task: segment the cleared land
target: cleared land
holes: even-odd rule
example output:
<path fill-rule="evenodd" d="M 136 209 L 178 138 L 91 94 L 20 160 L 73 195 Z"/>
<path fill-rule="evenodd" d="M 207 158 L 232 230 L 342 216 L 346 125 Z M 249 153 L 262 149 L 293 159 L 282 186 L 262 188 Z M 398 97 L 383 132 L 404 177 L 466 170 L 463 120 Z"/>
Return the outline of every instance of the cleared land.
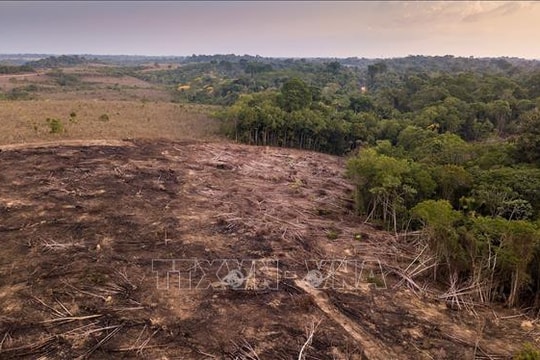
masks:
<path fill-rule="evenodd" d="M 534 323 L 522 329 L 523 316 L 503 309 L 476 308 L 476 313 L 449 309 L 437 290 L 426 288 L 423 297 L 416 296 L 398 274 L 415 260 L 412 245 L 361 223 L 351 210 L 351 187 L 343 175 L 343 158 L 289 149 L 267 149 L 223 143 L 154 141 L 139 140 L 123 142 L 77 144 L 24 148 L 0 147 L 0 204 L 2 251 L 0 255 L 0 357 L 4 359 L 25 358 L 114 358 L 251 359 L 258 353 L 259 359 L 294 359 L 308 338 L 311 326 L 315 328 L 312 340 L 305 348 L 306 359 L 440 359 L 507 358 L 526 341 L 531 341 L 540 335 Z M 256 279 L 270 282 L 278 278 L 278 289 L 269 289 L 247 282 L 237 290 L 206 279 L 206 289 L 188 290 L 171 281 L 167 290 L 159 274 L 173 266 L 166 259 L 255 259 L 279 262 L 279 268 L 260 268 Z M 307 270 L 305 260 L 345 259 L 365 261 L 365 272 L 355 287 L 312 286 L 304 280 Z M 339 266 L 329 273 L 333 282 L 353 284 L 357 274 Z M 174 269 L 181 271 L 186 263 L 177 262 Z"/>
<path fill-rule="evenodd" d="M 526 342 L 540 339 L 537 323 L 516 311 L 478 306 L 472 311 L 456 311 L 441 291 L 423 282 L 422 275 L 428 270 L 413 239 L 399 239 L 365 224 L 353 213 L 352 188 L 343 173 L 345 158 L 295 150 L 243 146 L 225 142 L 215 135 L 220 124 L 210 116 L 214 107 L 170 103 L 171 91 L 129 76 L 111 76 L 108 67 L 95 65 L 63 69 L 65 74 L 77 76 L 73 83 L 63 86 L 47 71 L 31 75 L 0 76 L 0 87 L 7 95 L 28 96 L 33 100 L 0 101 L 0 242 L 0 359 L 103 359 L 130 358 L 169 359 L 297 359 L 300 352 L 308 359 L 507 359 Z M 226 274 L 241 259 L 255 259 L 269 266 L 258 266 L 239 286 Z M 178 279 L 178 271 L 192 272 L 191 289 Z M 58 119 L 62 129 L 53 134 L 49 119 Z"/>
<path fill-rule="evenodd" d="M 214 135 L 218 130 L 218 122 L 210 116 L 217 108 L 212 106 L 171 103 L 171 89 L 149 83 L 130 76 L 108 74 L 114 70 L 104 66 L 95 65 L 42 71 L 34 74 L 0 75 L 0 88 L 4 93 L 5 100 L 0 101 L 0 120 L 2 124 L 0 135 L 0 144 L 19 144 L 45 141 L 111 139 L 140 138 L 161 138 L 173 140 L 190 139 L 217 139 Z M 53 129 L 47 119 L 56 119 L 61 124 Z"/>
<path fill-rule="evenodd" d="M 171 93 L 166 87 L 153 84 L 128 75 L 114 74 L 107 73 L 115 70 L 107 66 L 92 65 L 88 66 L 72 67 L 59 70 L 41 70 L 35 73 L 10 75 L 0 75 L 0 89 L 6 92 L 16 90 L 27 92 L 26 97 L 37 100 L 68 100 L 75 101 L 79 100 L 110 101 L 156 101 L 167 102 L 171 100 Z"/>
<path fill-rule="evenodd" d="M 50 100 L 30 100 L 26 101 L 0 101 L 0 117 L 2 124 L 2 130 L 0 134 L 0 144 L 26 143 L 40 141 L 55 141 L 65 139 L 103 139 L 148 138 L 184 139 L 209 138 L 218 130 L 218 123 L 210 117 L 213 107 L 159 102 L 126 101 Z M 51 127 L 47 122 L 47 118 L 60 120 L 63 129 L 57 133 L 51 133 Z"/>

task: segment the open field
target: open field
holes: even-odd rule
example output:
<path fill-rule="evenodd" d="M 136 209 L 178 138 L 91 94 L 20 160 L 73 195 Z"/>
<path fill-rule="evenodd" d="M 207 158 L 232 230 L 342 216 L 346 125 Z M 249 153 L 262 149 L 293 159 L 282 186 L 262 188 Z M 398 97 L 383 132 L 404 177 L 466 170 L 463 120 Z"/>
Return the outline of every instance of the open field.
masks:
<path fill-rule="evenodd" d="M 343 158 L 297 150 L 254 147 L 223 143 L 136 140 L 23 148 L 1 147 L 0 228 L 3 250 L 0 254 L 0 358 L 5 359 L 142 358 L 157 359 L 256 359 L 296 359 L 304 344 L 305 359 L 506 359 L 526 341 L 533 341 L 540 333 L 533 321 L 522 329 L 523 316 L 511 310 L 476 307 L 476 313 L 449 309 L 436 288 L 425 288 L 421 297 L 399 276 L 409 264 L 420 264 L 410 244 L 361 223 L 351 210 L 351 185 L 343 176 Z M 195 259 L 211 261 L 221 259 L 256 259 L 279 265 L 261 267 L 237 287 L 223 281 L 225 273 L 214 264 L 204 269 L 192 266 Z M 320 268 L 327 276 L 320 287 L 307 280 L 306 260 L 353 259 L 364 264 L 362 274 L 345 267 Z M 191 271 L 192 283 L 178 280 L 179 271 Z"/>
<path fill-rule="evenodd" d="M 148 138 L 185 139 L 211 138 L 218 128 L 217 122 L 210 117 L 213 107 L 204 106 L 155 102 L 112 101 L 27 100 L 29 101 L 0 101 L 0 117 L 2 124 L 2 131 L 0 131 L 0 144 L 25 143 L 39 141 L 55 141 L 65 139 L 103 139 Z M 60 120 L 64 129 L 58 133 L 51 133 L 51 126 L 46 122 L 47 118 L 54 118 Z"/>
<path fill-rule="evenodd" d="M 0 89 L 7 91 L 11 90 L 15 88 L 31 84 L 40 85 L 51 83 L 51 79 L 42 72 L 38 73 L 20 74 L 7 74 L 0 75 Z"/>
<path fill-rule="evenodd" d="M 19 89 L 28 93 L 28 97 L 38 100 L 98 100 L 105 101 L 109 100 L 126 101 L 156 101 L 167 102 L 171 100 L 171 94 L 165 87 L 149 83 L 131 76 L 118 74 L 109 74 L 115 70 L 107 66 L 91 65 L 87 66 L 71 67 L 61 69 L 61 73 L 67 76 L 67 80 L 56 73 L 59 70 L 40 70 L 35 73 L 10 75 L 0 75 L 0 90 L 7 92 Z"/>

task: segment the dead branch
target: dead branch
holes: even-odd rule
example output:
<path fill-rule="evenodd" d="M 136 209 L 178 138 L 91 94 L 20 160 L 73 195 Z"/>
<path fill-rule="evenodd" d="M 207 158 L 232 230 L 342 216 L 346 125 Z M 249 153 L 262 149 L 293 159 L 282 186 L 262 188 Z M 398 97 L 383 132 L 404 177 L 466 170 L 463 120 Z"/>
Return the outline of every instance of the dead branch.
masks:
<path fill-rule="evenodd" d="M 97 318 L 102 316 L 104 316 L 100 314 L 96 314 L 94 315 L 83 316 L 73 317 L 66 317 L 58 318 L 47 320 L 42 321 L 41 323 L 45 324 L 46 323 L 68 322 L 70 322 L 84 320 Z"/>
<path fill-rule="evenodd" d="M 104 337 L 94 346 L 82 356 L 83 359 L 88 357 L 99 348 L 102 346 L 118 333 L 123 327 L 123 325 L 115 325 L 117 326 L 112 326 L 100 329 L 96 329 L 94 332 L 101 331 L 113 328 L 114 330 L 112 331 Z"/>
<path fill-rule="evenodd" d="M 307 347 L 310 346 L 314 336 L 316 330 L 323 320 L 321 318 L 317 323 L 313 322 L 310 326 L 307 331 L 307 338 L 299 352 L 298 360 L 302 360 L 304 359 L 304 355 L 303 354 Z"/>

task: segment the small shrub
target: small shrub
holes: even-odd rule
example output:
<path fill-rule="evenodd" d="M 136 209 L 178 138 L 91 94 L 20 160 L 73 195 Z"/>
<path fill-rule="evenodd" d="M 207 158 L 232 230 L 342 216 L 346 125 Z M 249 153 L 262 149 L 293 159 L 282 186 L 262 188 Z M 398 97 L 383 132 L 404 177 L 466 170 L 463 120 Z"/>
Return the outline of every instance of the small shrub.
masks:
<path fill-rule="evenodd" d="M 99 118 L 100 121 L 106 122 L 110 120 L 109 116 L 107 115 L 109 114 L 102 114 Z"/>
<path fill-rule="evenodd" d="M 297 178 L 294 180 L 295 181 L 290 183 L 291 188 L 296 189 L 297 189 L 303 186 L 304 184 L 302 180 L 298 178 Z"/>
<path fill-rule="evenodd" d="M 12 89 L 6 93 L 6 98 L 9 100 L 28 100 L 32 98 L 31 94 L 26 90 L 22 87 L 18 87 Z"/>
<path fill-rule="evenodd" d="M 56 83 L 61 86 L 72 86 L 76 85 L 80 83 L 80 80 L 79 75 L 76 74 L 64 73 L 62 69 L 56 69 L 47 73 L 47 75 L 55 79 Z"/>
<path fill-rule="evenodd" d="M 327 209 L 319 208 L 317 208 L 317 215 L 320 216 L 326 216 L 332 214 L 332 211 L 331 211 Z"/>
<path fill-rule="evenodd" d="M 39 90 L 38 86 L 34 84 L 29 84 L 31 85 L 28 85 L 24 87 L 23 86 L 23 90 L 27 91 L 28 92 L 35 92 Z"/>
<path fill-rule="evenodd" d="M 333 228 L 326 230 L 326 236 L 329 240 L 333 240 L 337 239 L 341 232 L 340 230 Z"/>
<path fill-rule="evenodd" d="M 73 111 L 73 112 L 70 113 L 70 116 L 69 121 L 73 123 L 76 123 L 77 121 L 76 114 L 77 113 Z"/>
<path fill-rule="evenodd" d="M 526 343 L 523 347 L 518 353 L 514 355 L 512 359 L 515 360 L 540 360 L 540 350 L 531 344 L 530 343 Z"/>
<path fill-rule="evenodd" d="M 382 288 L 386 285 L 384 281 L 381 277 L 377 276 L 373 275 L 375 274 L 371 274 L 367 277 L 366 281 L 371 284 L 373 284 L 378 288 Z"/>
<path fill-rule="evenodd" d="M 47 118 L 46 121 L 50 129 L 50 133 L 51 133 L 55 134 L 64 132 L 64 128 L 63 124 L 59 119 L 53 118 Z"/>
<path fill-rule="evenodd" d="M 94 285 L 103 285 L 107 283 L 108 279 L 108 275 L 96 271 L 92 269 L 88 269 L 82 276 L 82 280 L 87 283 Z"/>

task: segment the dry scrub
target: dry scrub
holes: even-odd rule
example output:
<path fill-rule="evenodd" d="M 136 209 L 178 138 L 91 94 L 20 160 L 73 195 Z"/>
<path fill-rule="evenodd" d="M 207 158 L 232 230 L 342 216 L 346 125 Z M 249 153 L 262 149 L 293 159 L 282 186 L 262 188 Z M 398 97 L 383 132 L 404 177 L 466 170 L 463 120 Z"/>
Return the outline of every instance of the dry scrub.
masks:
<path fill-rule="evenodd" d="M 0 101 L 0 144 L 25 143 L 39 141 L 54 141 L 66 139 L 89 139 L 162 138 L 177 140 L 182 139 L 208 138 L 214 134 L 218 128 L 217 122 L 210 117 L 211 107 L 206 106 L 168 103 L 117 101 L 75 101 L 31 100 L 29 101 Z M 50 128 L 45 120 L 52 117 L 61 121 L 65 131 L 58 134 L 50 134 Z M 107 115 L 108 121 L 103 119 L 102 115 Z"/>

